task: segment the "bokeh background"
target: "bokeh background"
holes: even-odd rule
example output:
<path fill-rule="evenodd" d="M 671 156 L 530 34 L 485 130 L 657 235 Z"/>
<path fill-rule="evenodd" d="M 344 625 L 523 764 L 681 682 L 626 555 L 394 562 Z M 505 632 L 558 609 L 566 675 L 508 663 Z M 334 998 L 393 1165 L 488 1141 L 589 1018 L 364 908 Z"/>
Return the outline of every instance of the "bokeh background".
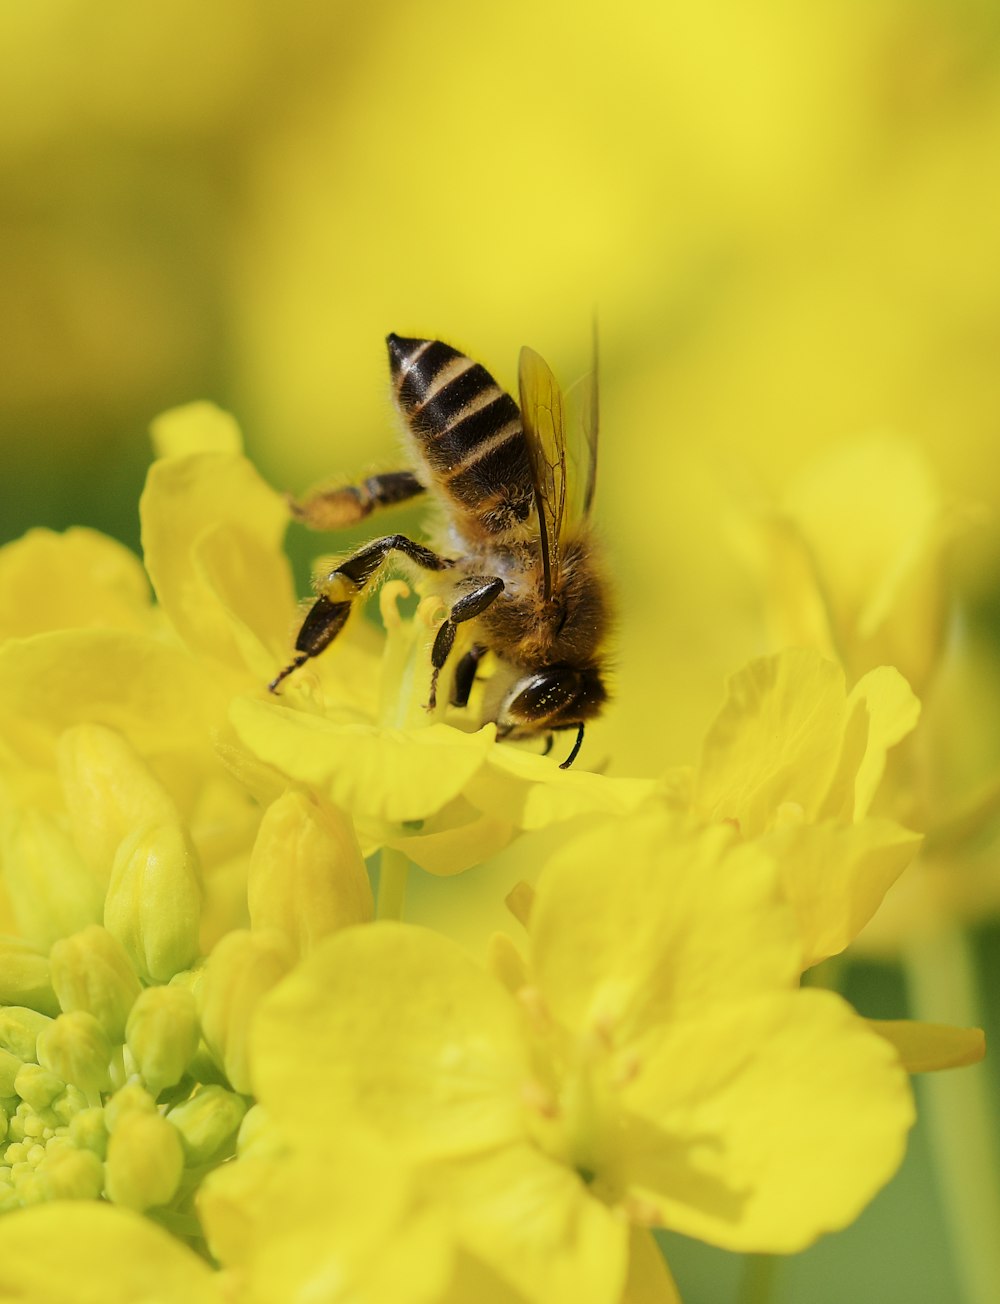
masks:
<path fill-rule="evenodd" d="M 0 539 L 36 526 L 92 525 L 138 547 L 137 501 L 149 455 L 147 425 L 160 409 L 207 397 L 236 413 L 255 461 L 273 483 L 293 490 L 398 464 L 383 344 L 386 331 L 443 337 L 472 353 L 513 388 L 519 345 L 533 344 L 568 384 L 588 370 L 592 313 L 600 317 L 603 446 L 597 511 L 621 599 L 616 706 L 588 746 L 618 773 L 651 774 L 692 759 L 728 674 L 763 646 L 759 607 L 727 528 L 731 503 L 766 501 L 820 454 L 869 431 L 900 432 L 922 449 L 947 498 L 980 506 L 952 566 L 959 611 L 992 662 L 1000 626 L 1000 545 L 989 513 L 1000 505 L 1000 11 L 998 0 L 654 0 L 350 4 L 312 0 L 0 0 Z M 902 1174 L 853 1228 L 781 1267 L 770 1292 L 777 1304 L 854 1300 L 986 1304 L 966 1266 L 932 1138 L 920 1129 Z M 670 1254 L 688 1304 L 724 1304 L 738 1297 L 746 1267 L 737 1259 L 671 1240 Z M 899 1015 L 908 1000 L 902 970 L 889 959 L 863 959 L 845 970 L 846 991 L 867 1014 Z M 988 911 L 968 931 L 976 983 L 988 996 L 1000 977 L 997 926 Z M 305 585 L 309 557 L 330 544 L 293 530 L 289 543 Z"/>

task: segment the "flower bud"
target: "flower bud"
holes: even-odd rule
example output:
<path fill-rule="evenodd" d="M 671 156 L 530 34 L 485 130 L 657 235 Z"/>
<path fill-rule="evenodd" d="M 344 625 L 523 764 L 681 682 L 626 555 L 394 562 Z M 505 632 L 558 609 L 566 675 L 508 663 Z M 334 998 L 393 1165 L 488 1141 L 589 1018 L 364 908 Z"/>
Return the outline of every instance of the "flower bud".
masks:
<path fill-rule="evenodd" d="M 0 1008 L 0 1048 L 4 1049 L 26 1062 L 34 1062 L 36 1058 L 36 1043 L 39 1032 L 51 1023 L 50 1019 L 34 1010 L 22 1007 L 11 1006 Z"/>
<path fill-rule="evenodd" d="M 177 822 L 178 814 L 172 799 L 126 739 L 112 729 L 96 724 L 79 724 L 65 731 L 57 743 L 58 767 L 75 844 L 90 869 L 106 886 L 118 846 L 135 829 L 156 824 Z"/>
<path fill-rule="evenodd" d="M 18 938 L 6 937 L 0 939 L 0 1005 L 25 1005 L 52 1017 L 59 1012 L 58 1002 L 52 989 L 49 960 L 30 943 Z"/>
<path fill-rule="evenodd" d="M 4 878 L 18 932 L 29 940 L 47 948 L 55 941 L 101 919 L 104 894 L 100 884 L 84 863 L 69 837 L 51 820 L 40 812 L 28 809 L 12 819 L 3 839 Z"/>
<path fill-rule="evenodd" d="M 204 1039 L 215 1059 L 224 1069 L 230 1083 L 238 1091 L 251 1092 L 247 1042 L 251 1018 L 259 1001 L 292 968 L 292 959 L 287 942 L 280 933 L 240 931 L 231 932 L 217 944 L 207 962 L 198 995 L 198 1005 Z"/>
<path fill-rule="evenodd" d="M 99 1157 L 89 1149 L 80 1149 L 68 1144 L 57 1147 L 50 1143 L 37 1175 L 46 1199 L 98 1199 L 104 1187 L 104 1169 Z"/>
<path fill-rule="evenodd" d="M 121 943 L 100 925 L 93 925 L 55 944 L 50 953 L 53 986 L 64 1013 L 83 1009 L 98 1020 L 113 1043 L 123 1042 L 128 1014 L 142 987 Z"/>
<path fill-rule="evenodd" d="M 104 1113 L 106 1126 L 109 1133 L 115 1130 L 123 1118 L 132 1113 L 157 1113 L 156 1104 L 149 1092 L 139 1083 L 131 1082 L 116 1091 L 105 1107 Z"/>
<path fill-rule="evenodd" d="M 193 849 L 178 824 L 163 824 L 146 828 L 126 838 L 116 855 L 104 911 L 105 926 L 120 942 L 143 981 L 166 982 L 175 973 L 189 966 L 198 954 L 201 898 L 200 877 Z"/>
<path fill-rule="evenodd" d="M 80 1149 L 92 1151 L 102 1162 L 106 1155 L 108 1139 L 108 1132 L 105 1119 L 105 1111 L 99 1105 L 79 1110 L 70 1120 L 68 1127 L 68 1136 L 73 1145 Z"/>
<path fill-rule="evenodd" d="M 296 791 L 288 791 L 267 808 L 251 856 L 247 893 L 252 928 L 272 928 L 285 934 L 297 956 L 306 956 L 318 940 L 347 925 L 372 919 L 373 901 L 367 871 L 350 820 L 335 807 Z"/>
<path fill-rule="evenodd" d="M 23 1064 L 14 1081 L 15 1093 L 34 1111 L 44 1111 L 64 1090 L 66 1083 L 50 1071 L 37 1064 Z"/>
<path fill-rule="evenodd" d="M 197 1048 L 200 1034 L 194 996 L 185 986 L 171 984 L 144 990 L 133 1006 L 126 1028 L 127 1045 L 148 1088 L 154 1097 L 167 1087 L 175 1085 L 182 1077 Z"/>
<path fill-rule="evenodd" d="M 246 1103 L 240 1096 L 221 1087 L 209 1085 L 167 1112 L 167 1118 L 180 1135 L 188 1165 L 197 1166 L 222 1157 L 222 1152 L 233 1147 L 238 1130 L 247 1109 Z"/>
<path fill-rule="evenodd" d="M 108 1197 L 114 1203 L 140 1212 L 168 1203 L 177 1191 L 184 1170 L 184 1156 L 180 1138 L 175 1128 L 157 1112 L 130 1111 L 120 1118 L 110 1136 L 105 1164 L 105 1185 Z"/>
<path fill-rule="evenodd" d="M 88 1097 L 110 1089 L 109 1063 L 112 1055 L 112 1045 L 102 1026 L 92 1014 L 80 1010 L 61 1015 L 40 1032 L 37 1041 L 37 1054 L 39 1064 L 67 1083 L 72 1083 Z"/>

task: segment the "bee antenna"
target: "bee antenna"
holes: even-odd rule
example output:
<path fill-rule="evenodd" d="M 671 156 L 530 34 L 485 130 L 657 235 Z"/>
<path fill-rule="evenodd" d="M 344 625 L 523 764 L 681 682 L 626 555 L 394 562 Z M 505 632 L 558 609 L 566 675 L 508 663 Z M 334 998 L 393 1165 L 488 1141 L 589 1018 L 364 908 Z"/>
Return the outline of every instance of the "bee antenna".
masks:
<path fill-rule="evenodd" d="M 268 685 L 268 690 L 272 693 L 276 693 L 278 685 L 294 671 L 297 669 L 309 659 L 309 654 L 304 653 L 295 658 L 295 660 L 283 669 Z"/>
<path fill-rule="evenodd" d="M 585 724 L 581 722 L 577 726 L 578 731 L 576 739 L 570 753 L 566 759 L 560 764 L 559 769 L 569 769 L 576 758 L 580 750 L 584 736 Z"/>

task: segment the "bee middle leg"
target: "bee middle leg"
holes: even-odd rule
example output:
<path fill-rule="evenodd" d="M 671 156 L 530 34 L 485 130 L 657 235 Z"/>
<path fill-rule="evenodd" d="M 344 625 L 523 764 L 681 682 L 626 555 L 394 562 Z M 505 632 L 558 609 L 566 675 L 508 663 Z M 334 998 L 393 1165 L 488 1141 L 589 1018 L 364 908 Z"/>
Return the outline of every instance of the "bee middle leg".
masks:
<path fill-rule="evenodd" d="M 417 496 L 425 491 L 425 487 L 411 471 L 398 471 L 371 476 L 358 485 L 349 485 L 329 490 L 321 490 L 308 494 L 302 501 L 288 497 L 289 507 L 294 518 L 312 530 L 335 531 L 360 522 L 378 508 L 391 506 Z"/>
<path fill-rule="evenodd" d="M 295 642 L 296 657 L 267 685 L 272 693 L 285 678 L 309 659 L 318 655 L 335 639 L 347 621 L 354 601 L 372 580 L 394 551 L 401 553 L 426 570 L 441 571 L 451 567 L 453 562 L 399 534 L 375 540 L 365 545 L 339 565 L 318 585 L 319 595 L 303 621 Z"/>
<path fill-rule="evenodd" d="M 486 654 L 487 648 L 481 644 L 475 644 L 464 653 L 457 665 L 452 685 L 451 704 L 462 709 L 468 706 L 479 663 Z"/>
<path fill-rule="evenodd" d="M 447 618 L 438 629 L 431 652 L 432 674 L 428 706 L 432 710 L 436 705 L 436 694 L 438 677 L 453 647 L 458 625 L 479 615 L 500 595 L 504 588 L 503 580 L 495 576 L 468 576 L 462 582 L 463 593 L 452 605 Z M 471 692 L 471 677 L 468 684 L 468 691 Z M 466 704 L 469 698 L 466 691 Z"/>

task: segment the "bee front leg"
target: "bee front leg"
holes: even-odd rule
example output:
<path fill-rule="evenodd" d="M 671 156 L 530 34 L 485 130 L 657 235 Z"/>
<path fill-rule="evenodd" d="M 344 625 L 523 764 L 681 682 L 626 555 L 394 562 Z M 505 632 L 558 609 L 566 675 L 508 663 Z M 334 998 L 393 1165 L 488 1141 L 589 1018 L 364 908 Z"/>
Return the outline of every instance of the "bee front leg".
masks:
<path fill-rule="evenodd" d="M 320 490 L 310 493 L 301 501 L 289 496 L 287 501 L 294 519 L 311 529 L 321 531 L 334 531 L 357 523 L 379 508 L 395 505 L 425 492 L 425 488 L 409 470 L 379 474 L 368 478 L 359 485 L 349 485 L 329 490 Z"/>
<path fill-rule="evenodd" d="M 470 576 L 465 579 L 462 586 L 466 591 L 454 602 L 445 621 L 438 629 L 431 653 L 432 673 L 428 706 L 431 711 L 435 708 L 438 677 L 453 647 L 458 625 L 479 615 L 500 595 L 504 588 L 503 580 L 498 577 Z M 471 692 L 471 679 L 468 686 Z"/>
<path fill-rule="evenodd" d="M 306 616 L 295 642 L 296 657 L 267 685 L 272 693 L 285 678 L 309 659 L 318 655 L 333 641 L 347 622 L 354 600 L 360 595 L 386 562 L 392 551 L 400 552 L 425 570 L 438 571 L 448 569 L 454 563 L 398 533 L 368 543 L 334 569 L 318 586 L 319 596 Z"/>

